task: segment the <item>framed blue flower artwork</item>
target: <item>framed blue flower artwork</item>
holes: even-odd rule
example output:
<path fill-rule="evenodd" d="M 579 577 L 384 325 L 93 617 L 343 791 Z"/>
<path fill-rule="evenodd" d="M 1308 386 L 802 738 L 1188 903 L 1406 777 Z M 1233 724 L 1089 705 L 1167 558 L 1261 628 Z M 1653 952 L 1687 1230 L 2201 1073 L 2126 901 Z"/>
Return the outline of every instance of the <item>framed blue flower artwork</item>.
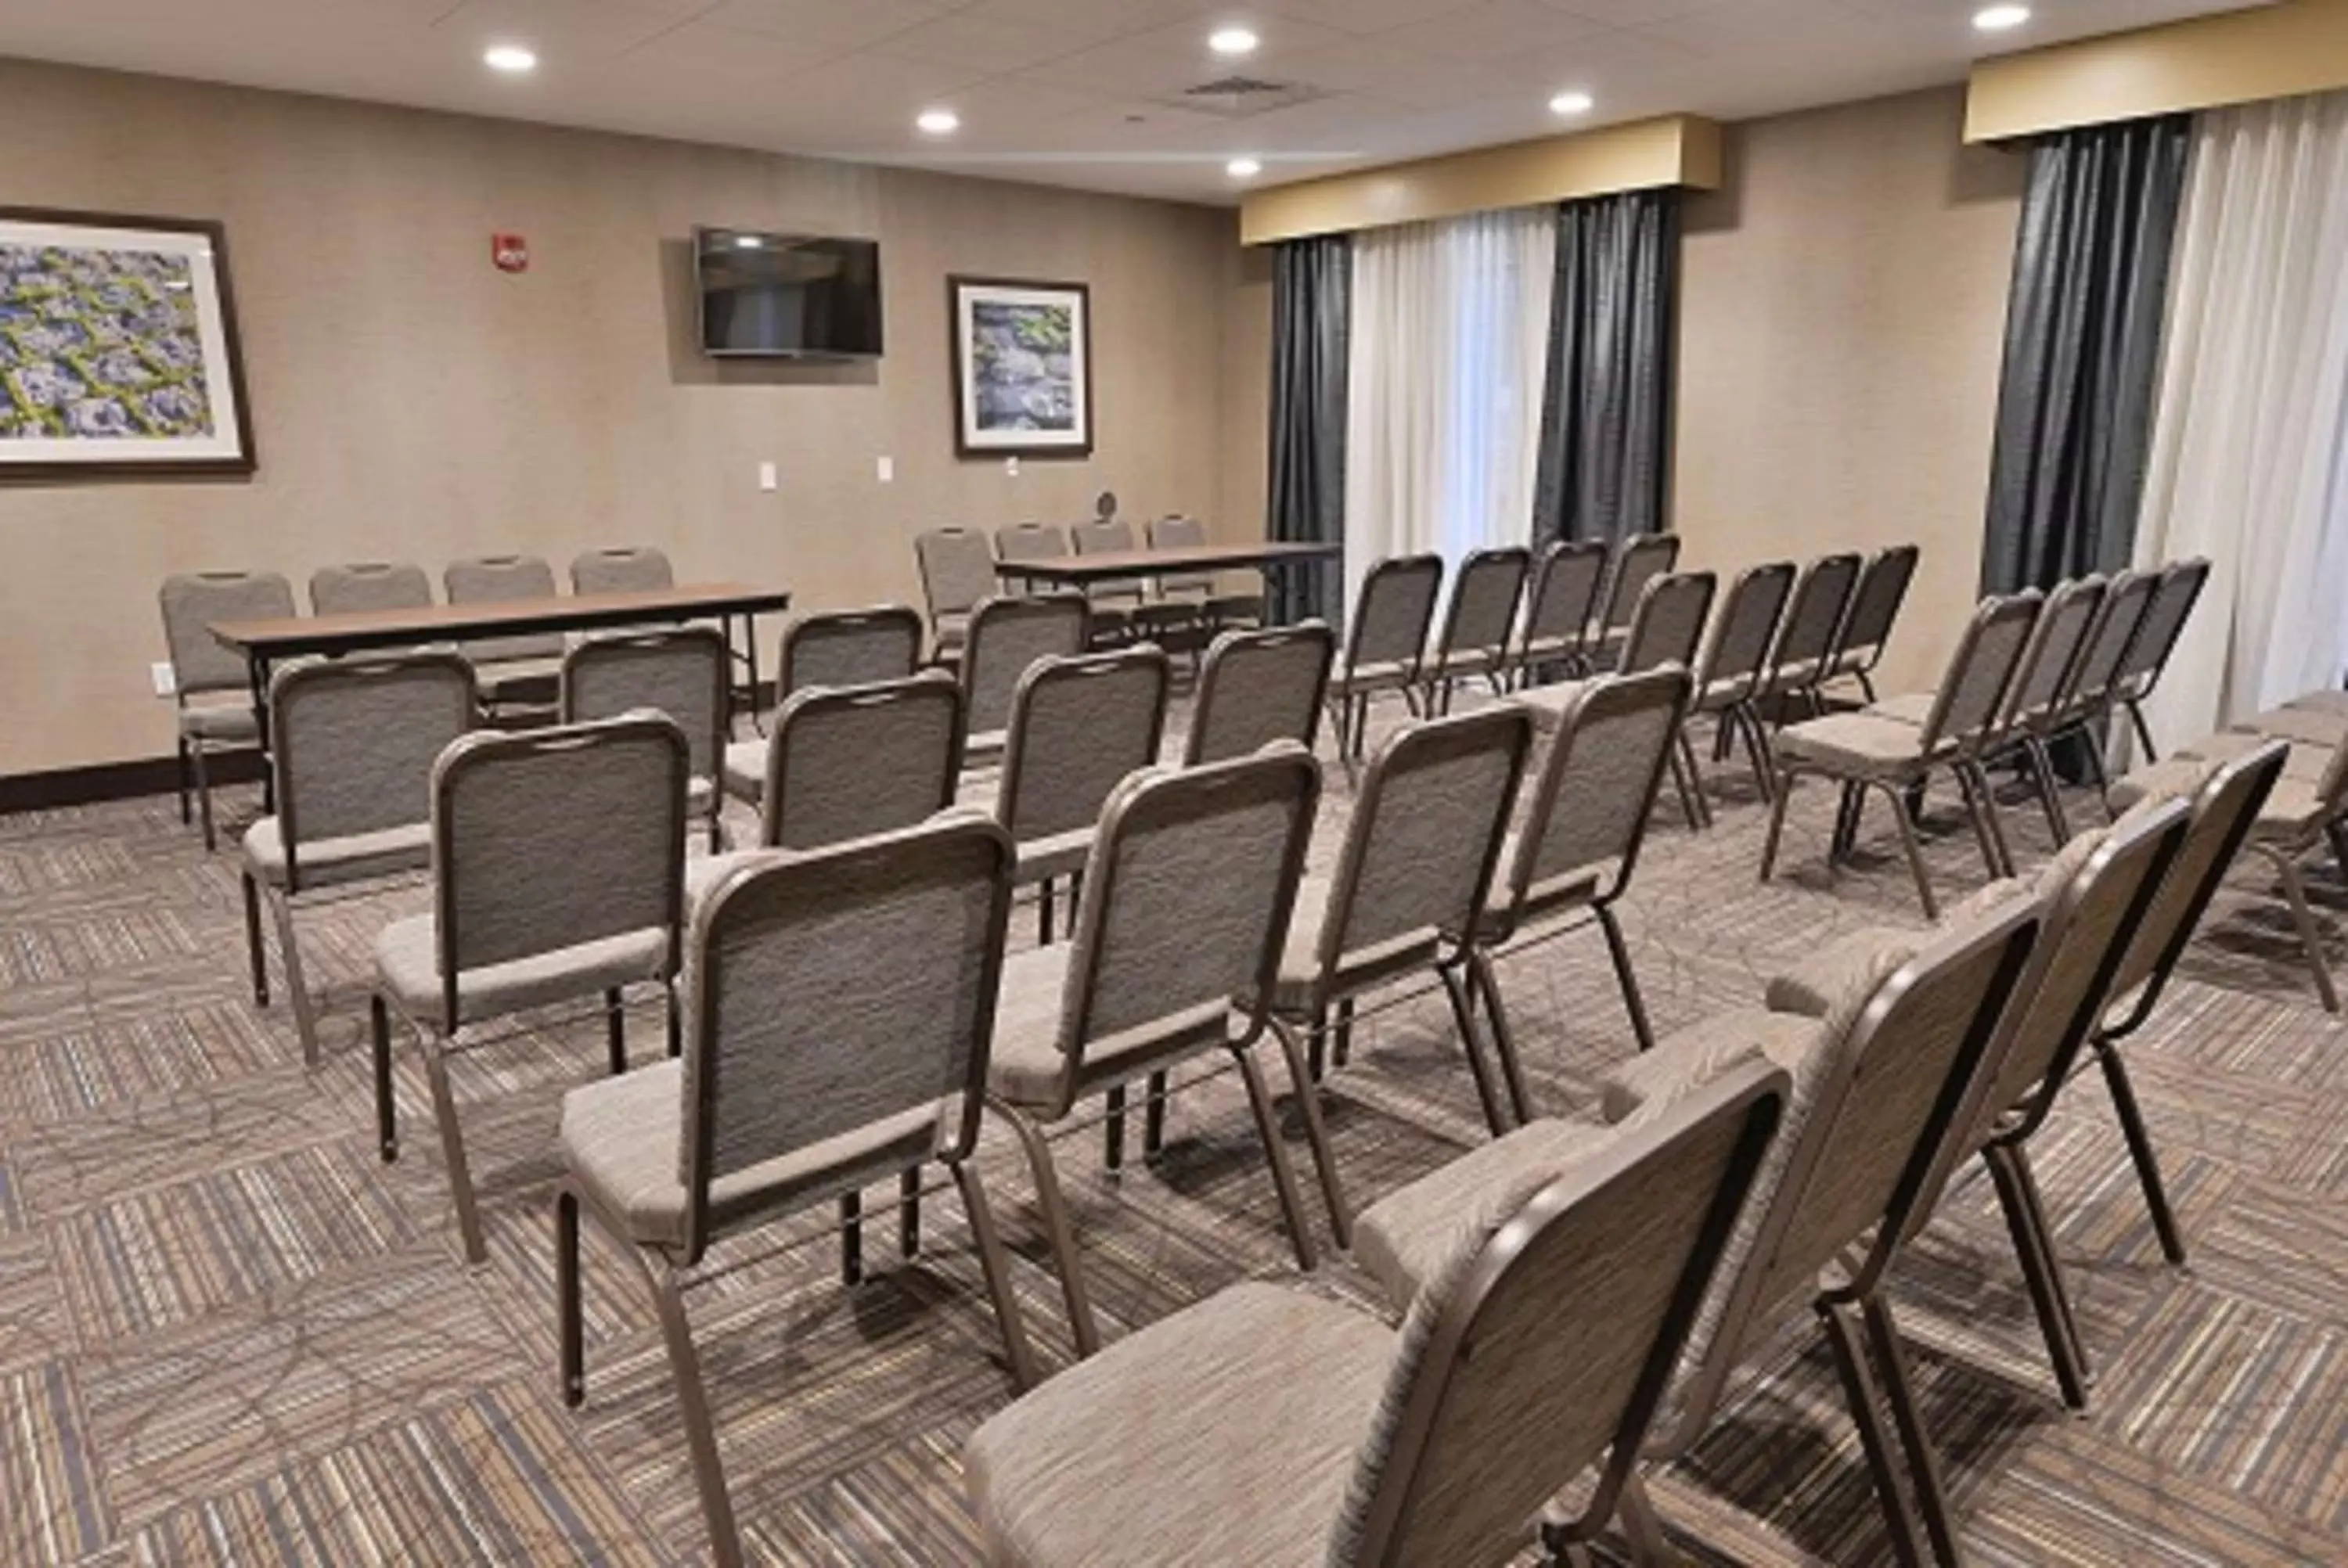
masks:
<path fill-rule="evenodd" d="M 1088 290 L 1086 285 L 959 277 L 950 278 L 950 311 L 953 335 L 958 454 L 963 456 L 1086 456 L 1093 448 Z"/>

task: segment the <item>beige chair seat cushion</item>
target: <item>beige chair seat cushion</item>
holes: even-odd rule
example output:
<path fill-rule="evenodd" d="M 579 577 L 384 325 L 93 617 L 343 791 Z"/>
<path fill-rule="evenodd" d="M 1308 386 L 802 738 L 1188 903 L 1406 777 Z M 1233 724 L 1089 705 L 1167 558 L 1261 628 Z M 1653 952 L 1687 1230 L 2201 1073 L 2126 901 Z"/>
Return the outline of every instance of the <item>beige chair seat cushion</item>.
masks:
<path fill-rule="evenodd" d="M 1904 784 L 1923 774 L 1928 761 L 1921 747 L 1921 732 L 1917 725 L 1864 712 L 1834 714 L 1793 724 L 1781 731 L 1776 739 L 1777 753 L 1786 762 L 1805 764 L 1843 775 Z"/>
<path fill-rule="evenodd" d="M 722 765 L 724 785 L 728 794 L 757 805 L 763 798 L 768 741 L 761 740 L 730 743 L 726 746 Z"/>
<path fill-rule="evenodd" d="M 1926 723 L 1938 699 L 1937 692 L 1927 691 L 1901 695 L 1875 703 L 1864 710 L 1866 713 L 1921 727 Z"/>
<path fill-rule="evenodd" d="M 1062 1013 L 1074 943 L 1062 942 L 1011 955 L 1004 962 L 989 1065 L 988 1088 L 1012 1103 L 1049 1112 L 1057 1108 L 1068 1063 L 1060 1045 Z M 1088 1042 L 1077 1077 L 1076 1091 L 1094 1083 L 1119 1083 L 1224 1041 L 1229 1007 L 1220 1002 L 1193 1008 Z"/>
<path fill-rule="evenodd" d="M 2260 713 L 2230 726 L 2231 730 L 2269 738 L 2278 738 L 2324 747 L 2335 746 L 2348 737 L 2348 714 L 2285 707 Z"/>
<path fill-rule="evenodd" d="M 1498 1206 L 1521 1207 L 1527 1181 L 1555 1176 L 1605 1146 L 1617 1135 L 1612 1127 L 1560 1119 L 1541 1119 L 1518 1128 L 1390 1194 L 1354 1217 L 1354 1259 L 1377 1279 L 1390 1305 L 1401 1311 L 1473 1235 L 1488 1235 L 1501 1215 Z"/>
<path fill-rule="evenodd" d="M 1007 729 L 995 729 L 969 734 L 964 744 L 965 765 L 972 765 L 982 760 L 993 760 L 1000 757 L 1007 743 Z"/>
<path fill-rule="evenodd" d="M 304 842 L 298 848 L 300 879 L 304 888 L 425 870 L 430 866 L 431 829 L 427 822 L 339 837 Z M 253 823 L 242 842 L 248 869 L 262 882 L 283 886 L 286 878 L 286 861 L 279 818 L 268 815 Z"/>
<path fill-rule="evenodd" d="M 1017 885 L 1027 885 L 1084 870 L 1096 835 L 1096 829 L 1089 825 L 1019 843 L 1014 880 Z"/>
<path fill-rule="evenodd" d="M 1887 957 L 1894 964 L 1905 962 L 1921 949 L 1930 934 L 1890 927 L 1868 927 L 1846 933 L 1767 980 L 1764 1003 L 1770 1012 L 1821 1020 L 1856 977 Z"/>
<path fill-rule="evenodd" d="M 1319 1568 L 1387 1378 L 1397 1337 L 1362 1312 L 1292 1288 L 1245 1282 L 1156 1323 L 1062 1371 L 981 1425 L 963 1449 L 964 1474 L 990 1564 L 997 1568 L 1090 1568 L 1143 1562 L 1165 1568 Z"/>
<path fill-rule="evenodd" d="M 240 702 L 188 706 L 179 711 L 178 726 L 182 736 L 210 742 L 235 743 L 257 743 L 259 736 L 259 723 L 253 708 Z"/>
<path fill-rule="evenodd" d="M 559 1137 L 569 1169 L 591 1202 L 623 1225 L 632 1239 L 654 1245 L 679 1245 L 685 1239 L 687 1195 L 681 1176 L 683 1061 L 672 1059 L 572 1090 L 563 1098 Z M 712 1222 L 722 1225 L 756 1212 L 813 1202 L 920 1161 L 935 1146 L 938 1108 L 924 1104 L 783 1156 L 715 1179 L 710 1187 Z"/>
<path fill-rule="evenodd" d="M 1358 991 L 1432 962 L 1439 945 L 1439 935 L 1431 927 L 1417 928 L 1342 956 L 1323 991 L 1318 953 L 1333 880 L 1310 874 L 1300 883 L 1272 997 L 1272 1008 L 1286 1016 L 1305 1017 L 1339 996 Z"/>
<path fill-rule="evenodd" d="M 1401 688 L 1408 683 L 1408 666 L 1398 661 L 1379 661 L 1364 664 L 1352 671 L 1349 678 L 1341 655 L 1332 671 L 1328 683 L 1328 692 L 1332 697 Z"/>
<path fill-rule="evenodd" d="M 966 641 L 971 616 L 966 612 L 945 612 L 935 616 L 933 625 L 934 640 L 940 650 L 959 649 Z"/>
<path fill-rule="evenodd" d="M 1538 880 L 1527 886 L 1522 908 L 1512 908 L 1508 879 L 1520 849 L 1520 835 L 1511 832 L 1504 841 L 1478 923 L 1479 940 L 1498 940 L 1504 930 L 1512 936 L 1518 929 L 1569 907 L 1585 907 L 1598 896 L 1617 863 L 1614 859 Z"/>
<path fill-rule="evenodd" d="M 1706 1020 L 1660 1040 L 1653 1049 L 1615 1068 L 1601 1082 L 1602 1114 L 1608 1124 L 1622 1124 L 1643 1110 L 1658 1111 L 1703 1088 L 1727 1070 L 1757 1052 L 1774 1064 L 1794 1073 L 1825 1041 L 1819 1021 L 1793 1014 L 1746 1008 Z"/>
<path fill-rule="evenodd" d="M 2333 815 L 2316 791 L 2314 780 L 2287 774 L 2276 782 L 2252 826 L 2252 836 L 2258 840 L 2296 842 L 2312 838 Z M 2110 796 L 2115 809 L 2124 811 L 2148 798 L 2190 794 L 2208 773 L 2208 763 L 2188 756 L 2178 755 L 2135 771 L 2112 784 Z"/>
<path fill-rule="evenodd" d="M 2348 721 L 2348 690 L 2332 689 L 2306 693 L 2283 704 L 2286 709 L 2333 715 Z"/>
<path fill-rule="evenodd" d="M 670 950 L 666 933 L 655 928 L 602 938 L 542 954 L 474 968 L 459 975 L 458 993 L 460 1023 L 594 995 L 610 989 L 660 979 Z M 374 949 L 378 986 L 389 1000 L 410 1018 L 438 1018 L 442 997 L 434 916 L 421 915 L 393 922 L 380 931 Z"/>
<path fill-rule="evenodd" d="M 2211 735 L 2176 750 L 2173 756 L 2213 763 L 2235 762 L 2281 737 L 2249 732 L 2228 732 Z M 2313 744 L 2291 743 L 2282 776 L 2314 782 L 2320 780 L 2328 767 L 2335 748 L 2329 744 Z"/>

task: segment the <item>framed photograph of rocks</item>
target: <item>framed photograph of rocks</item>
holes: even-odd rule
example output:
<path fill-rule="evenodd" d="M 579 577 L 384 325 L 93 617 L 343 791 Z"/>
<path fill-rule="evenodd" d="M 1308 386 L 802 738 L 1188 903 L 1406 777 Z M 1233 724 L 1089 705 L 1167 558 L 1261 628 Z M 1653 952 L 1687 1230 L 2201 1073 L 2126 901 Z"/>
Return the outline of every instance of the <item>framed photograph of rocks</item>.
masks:
<path fill-rule="evenodd" d="M 249 474 L 255 463 L 222 228 L 216 222 L 0 207 L 0 481 L 149 475 Z"/>
<path fill-rule="evenodd" d="M 954 352 L 958 454 L 964 456 L 1086 456 L 1093 447 L 1088 289 L 1084 284 L 953 277 L 949 280 Z"/>

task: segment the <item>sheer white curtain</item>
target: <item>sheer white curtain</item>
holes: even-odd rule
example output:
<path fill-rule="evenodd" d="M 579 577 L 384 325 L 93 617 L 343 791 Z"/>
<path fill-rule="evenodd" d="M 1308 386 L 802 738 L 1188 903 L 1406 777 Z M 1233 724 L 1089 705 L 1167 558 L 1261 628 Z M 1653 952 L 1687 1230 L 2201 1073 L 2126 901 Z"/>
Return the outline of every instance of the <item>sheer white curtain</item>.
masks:
<path fill-rule="evenodd" d="M 1361 578 L 1378 556 L 1436 550 L 1455 564 L 1470 548 L 1529 540 L 1555 252 L 1555 211 L 1540 207 L 1370 231 L 1357 236 L 1353 258 L 1346 463 L 1345 591 L 1348 615 Z"/>
<path fill-rule="evenodd" d="M 2202 553 L 2214 562 L 2210 581 L 2148 712 L 2164 748 L 2311 689 L 2339 684 L 2348 656 L 2348 93 L 2333 93 L 2200 116 L 2176 258 L 2150 467 L 2136 548 L 2139 564 Z"/>

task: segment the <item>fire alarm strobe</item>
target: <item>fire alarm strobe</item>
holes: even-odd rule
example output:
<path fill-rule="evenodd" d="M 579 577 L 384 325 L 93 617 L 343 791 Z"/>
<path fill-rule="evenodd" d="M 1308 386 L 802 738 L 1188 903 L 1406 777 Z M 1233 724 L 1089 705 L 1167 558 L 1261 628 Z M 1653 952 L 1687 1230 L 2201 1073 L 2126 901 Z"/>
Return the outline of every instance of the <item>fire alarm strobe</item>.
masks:
<path fill-rule="evenodd" d="M 528 242 L 524 234 L 500 232 L 492 234 L 492 261 L 497 269 L 509 273 L 521 273 L 528 270 L 530 261 Z"/>

